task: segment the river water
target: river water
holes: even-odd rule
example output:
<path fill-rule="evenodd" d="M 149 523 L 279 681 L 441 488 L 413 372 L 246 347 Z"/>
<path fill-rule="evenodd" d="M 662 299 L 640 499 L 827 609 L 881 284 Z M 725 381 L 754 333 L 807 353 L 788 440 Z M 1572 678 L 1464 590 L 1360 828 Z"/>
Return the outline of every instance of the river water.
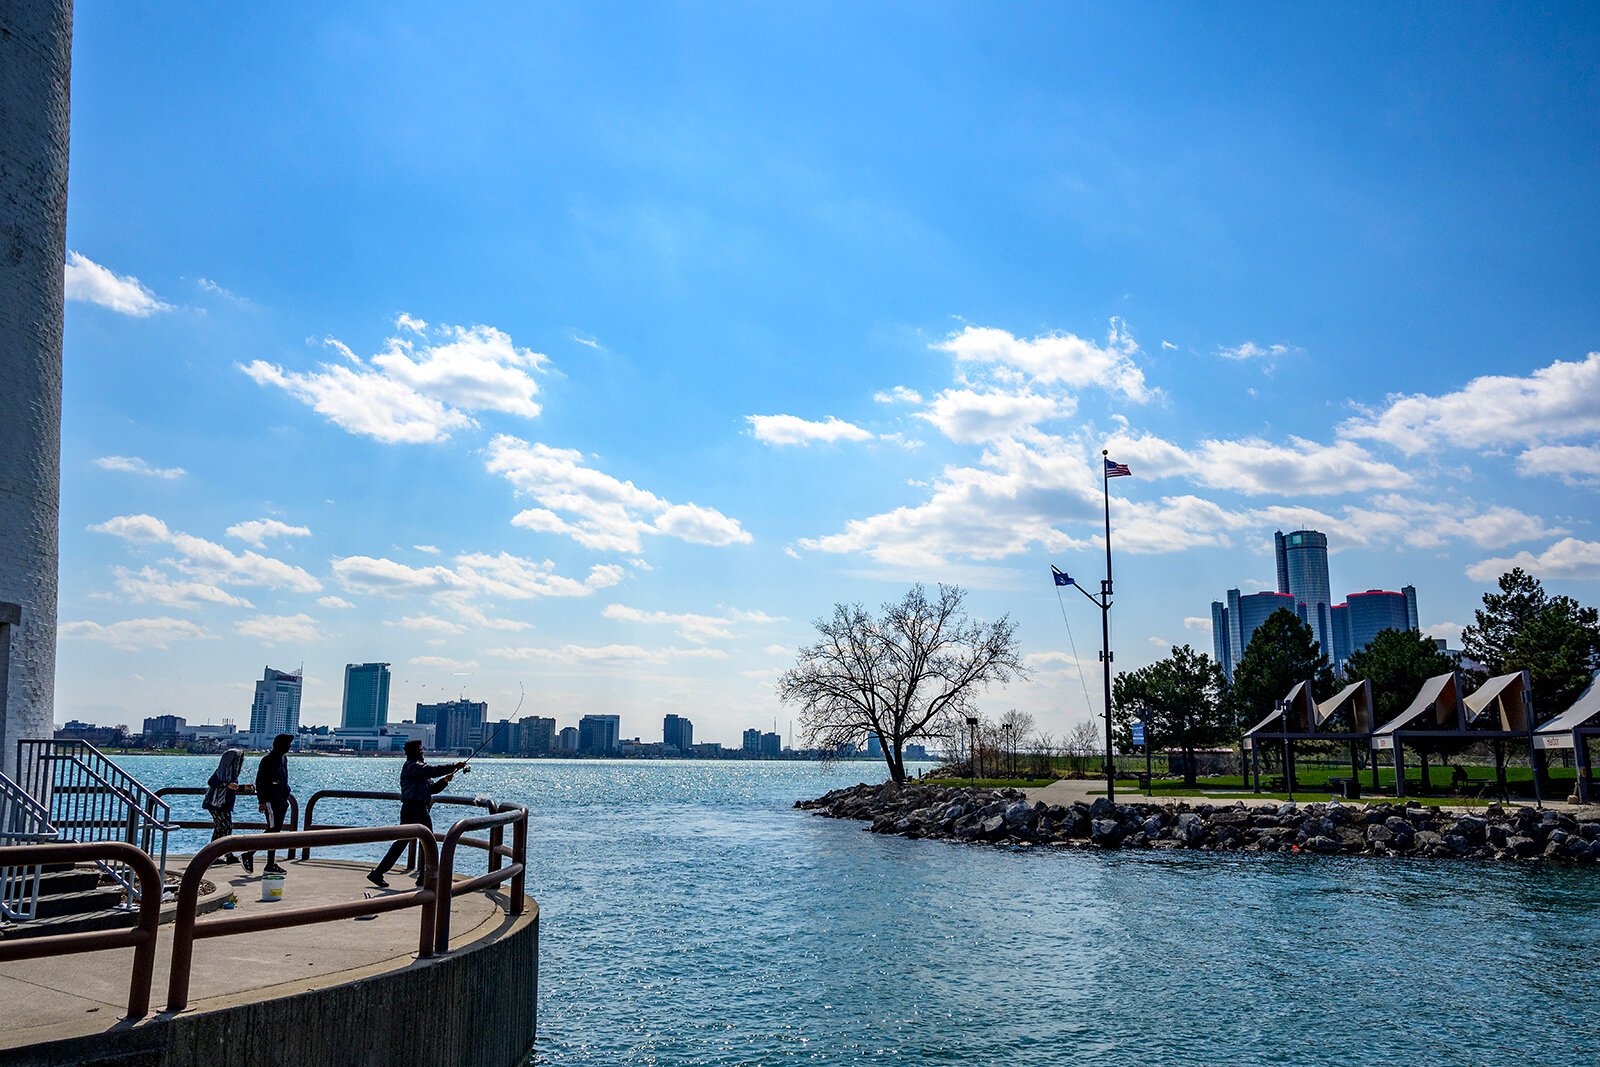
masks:
<path fill-rule="evenodd" d="M 1538 869 L 1459 862 L 1312 856 L 1017 851 L 873 836 L 856 824 L 793 811 L 793 801 L 883 774 L 874 764 L 489 760 L 453 789 L 526 803 L 531 811 L 529 890 L 541 903 L 540 1017 L 535 1064 L 1054 1064 L 1066 1061 L 1136 1065 L 1241 1064 L 1593 1064 L 1600 1061 L 1600 869 Z M 301 757 L 291 762 L 295 791 L 304 798 L 317 788 L 395 789 L 398 761 Z M 148 785 L 202 784 L 214 761 L 206 757 L 118 757 Z M 174 850 L 192 851 L 204 834 L 175 840 Z M 376 823 L 381 807 L 343 812 Z"/>

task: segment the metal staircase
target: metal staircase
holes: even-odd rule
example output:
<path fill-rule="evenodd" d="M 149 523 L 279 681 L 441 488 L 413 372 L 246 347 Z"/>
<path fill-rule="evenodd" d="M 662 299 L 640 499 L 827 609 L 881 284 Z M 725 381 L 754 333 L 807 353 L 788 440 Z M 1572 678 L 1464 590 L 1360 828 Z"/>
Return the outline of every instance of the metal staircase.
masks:
<path fill-rule="evenodd" d="M 0 772 L 0 846 L 34 844 L 59 840 L 59 832 L 49 823 L 49 811 L 8 777 Z M 37 917 L 43 870 L 37 865 L 18 867 L 0 866 L 0 923 L 29 921 Z"/>

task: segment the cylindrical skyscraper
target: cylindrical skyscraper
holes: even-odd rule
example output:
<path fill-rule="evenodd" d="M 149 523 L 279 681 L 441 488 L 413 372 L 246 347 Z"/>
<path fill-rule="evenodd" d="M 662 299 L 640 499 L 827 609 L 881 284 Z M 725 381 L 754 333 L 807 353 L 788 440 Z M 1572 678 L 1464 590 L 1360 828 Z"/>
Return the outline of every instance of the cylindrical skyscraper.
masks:
<path fill-rule="evenodd" d="M 1275 559 L 1280 591 L 1295 597 L 1299 615 L 1311 628 L 1325 658 L 1331 658 L 1334 653 L 1331 613 L 1331 594 L 1327 554 L 1327 538 L 1323 533 L 1311 530 L 1296 530 L 1286 535 L 1281 532 L 1275 534 Z"/>
<path fill-rule="evenodd" d="M 0 694 L 0 768 L 12 772 L 17 738 L 52 736 L 56 639 L 62 375 L 63 278 L 67 197 L 72 7 L 70 0 L 8 0 L 0 6 L 0 601 L 20 605 L 20 621 L 12 629 L 4 692 Z"/>

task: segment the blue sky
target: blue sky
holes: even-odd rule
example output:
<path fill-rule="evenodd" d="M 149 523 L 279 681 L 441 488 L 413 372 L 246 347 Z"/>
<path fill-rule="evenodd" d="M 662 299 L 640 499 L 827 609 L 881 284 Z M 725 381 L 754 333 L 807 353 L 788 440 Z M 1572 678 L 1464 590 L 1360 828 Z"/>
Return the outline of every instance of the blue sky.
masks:
<path fill-rule="evenodd" d="M 1507 560 L 1591 604 L 1600 598 L 1600 300 L 1600 19 L 1583 6 L 1537 11 L 1164 5 L 455 5 L 328 4 L 262 12 L 83 5 L 75 22 L 57 717 L 131 724 L 160 711 L 243 723 L 261 665 L 306 666 L 305 721 L 336 722 L 344 662 L 392 661 L 396 720 L 417 701 L 464 693 L 521 714 L 621 713 L 624 735 L 657 738 L 664 712 L 688 714 L 703 741 L 788 719 L 772 683 L 834 601 L 884 602 L 916 581 L 966 584 L 976 615 L 1014 615 L 1034 676 L 986 697 L 987 712 L 1021 707 L 1056 734 L 1090 715 L 1048 566 L 1091 575 L 1100 564 L 1098 450 L 1107 446 L 1136 476 L 1114 482 L 1117 665 L 1131 669 L 1186 641 L 1209 652 L 1209 601 L 1272 581 L 1271 532 L 1306 525 L 1329 533 L 1335 594 L 1415 583 L 1425 629 L 1453 639 Z M 1095 613 L 1077 597 L 1065 606 L 1094 696 Z"/>

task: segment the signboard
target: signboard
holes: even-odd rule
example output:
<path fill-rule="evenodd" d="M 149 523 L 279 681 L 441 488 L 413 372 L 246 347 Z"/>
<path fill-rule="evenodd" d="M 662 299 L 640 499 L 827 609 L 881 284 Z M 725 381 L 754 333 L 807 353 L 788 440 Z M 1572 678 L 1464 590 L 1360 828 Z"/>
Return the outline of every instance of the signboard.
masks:
<path fill-rule="evenodd" d="M 1132 738 L 1132 744 L 1136 747 L 1144 747 L 1146 743 L 1145 724 L 1139 721 L 1135 721 L 1131 724 Z"/>

